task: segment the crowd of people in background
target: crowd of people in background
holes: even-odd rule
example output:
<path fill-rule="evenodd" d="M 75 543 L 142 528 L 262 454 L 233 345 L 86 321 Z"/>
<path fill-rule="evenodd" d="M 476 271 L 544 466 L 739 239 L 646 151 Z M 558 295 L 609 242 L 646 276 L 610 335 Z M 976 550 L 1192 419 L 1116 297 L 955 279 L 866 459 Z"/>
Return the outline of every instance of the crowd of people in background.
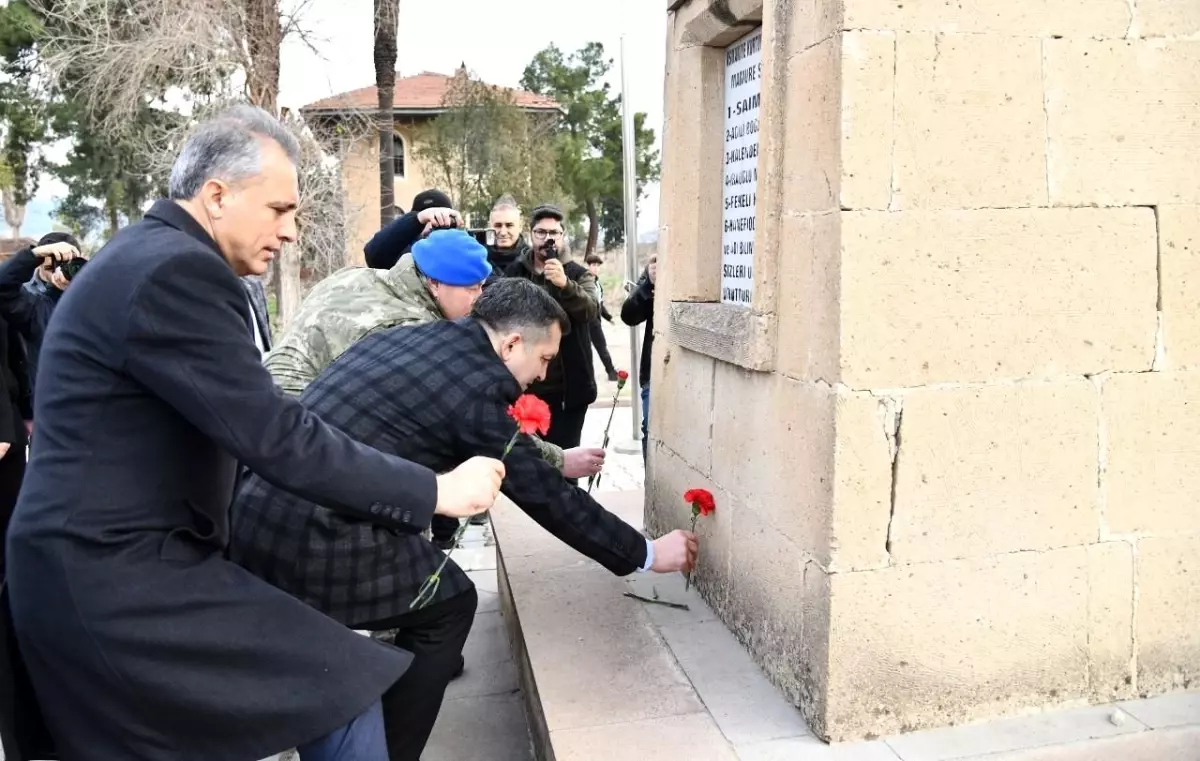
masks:
<path fill-rule="evenodd" d="M 0 597 L 0 735 L 8 761 L 35 759 L 250 761 L 295 747 L 304 761 L 419 761 L 449 683 L 467 667 L 462 654 L 478 601 L 471 579 L 446 556 L 463 521 L 484 521 L 500 492 L 561 541 L 616 574 L 689 571 L 699 551 L 694 533 L 680 530 L 652 539 L 603 508 L 576 484 L 604 466 L 604 450 L 580 445 L 587 408 L 598 398 L 592 350 L 615 379 L 600 320 L 611 321 L 598 280 L 601 259 L 573 260 L 562 210 L 542 204 L 525 215 L 510 196 L 497 199 L 486 245 L 467 229 L 447 194 L 430 189 L 364 246 L 365 267 L 349 267 L 316 284 L 280 336 L 272 336 L 262 275 L 284 246 L 296 242 L 298 144 L 273 116 L 243 105 L 199 125 L 172 166 L 168 195 L 89 259 L 68 234 L 49 235 L 0 266 L 0 379 L 8 398 L 0 407 L 0 517 L 5 523 L 4 587 Z M 640 379 L 647 408 L 656 264 L 653 260 L 620 309 L 625 324 L 647 323 Z M 506 451 L 515 426 L 507 411 L 522 393 L 537 395 L 552 411 L 546 436 L 521 437 Z"/>

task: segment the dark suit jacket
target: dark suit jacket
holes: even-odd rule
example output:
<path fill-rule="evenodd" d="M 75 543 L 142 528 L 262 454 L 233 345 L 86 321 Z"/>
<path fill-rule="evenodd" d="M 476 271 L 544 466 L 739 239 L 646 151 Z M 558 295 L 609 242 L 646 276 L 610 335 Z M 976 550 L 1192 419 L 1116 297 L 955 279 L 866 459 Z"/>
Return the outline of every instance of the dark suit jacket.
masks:
<path fill-rule="evenodd" d="M 522 390 L 496 353 L 482 327 L 469 319 L 378 331 L 355 344 L 310 385 L 299 399 L 315 413 L 360 441 L 442 472 L 476 455 L 500 457 L 517 427 L 506 411 Z M 425 538 L 338 513 L 251 476 L 242 486 L 233 504 L 233 536 L 229 556 L 256 574 L 346 624 L 358 627 L 404 614 L 426 578 L 445 557 Z M 646 541 L 642 534 L 563 479 L 561 472 L 545 461 L 529 438 L 522 436 L 507 457 L 503 492 L 547 530 L 618 575 L 630 574 L 646 561 Z M 465 574 L 451 561 L 443 572 L 436 600 L 443 600 L 472 586 Z"/>
<path fill-rule="evenodd" d="M 250 299 L 252 310 L 252 317 L 261 335 L 264 346 L 264 354 L 272 349 L 272 336 L 271 332 L 268 307 L 265 288 L 260 278 L 253 276 L 243 276 L 241 280 Z"/>
<path fill-rule="evenodd" d="M 123 229 L 80 274 L 59 305 L 43 344 L 36 414 L 38 433 L 8 538 L 8 579 L 17 638 L 44 713 L 65 758 L 95 761 L 249 761 L 326 734 L 360 714 L 405 671 L 410 655 L 362 637 L 252 575 L 223 557 L 228 537 L 228 509 L 238 459 L 274 483 L 399 531 L 417 532 L 428 525 L 437 498 L 432 471 L 356 443 L 277 390 L 247 332 L 247 293 L 204 230 L 178 204 L 160 200 L 141 222 Z"/>

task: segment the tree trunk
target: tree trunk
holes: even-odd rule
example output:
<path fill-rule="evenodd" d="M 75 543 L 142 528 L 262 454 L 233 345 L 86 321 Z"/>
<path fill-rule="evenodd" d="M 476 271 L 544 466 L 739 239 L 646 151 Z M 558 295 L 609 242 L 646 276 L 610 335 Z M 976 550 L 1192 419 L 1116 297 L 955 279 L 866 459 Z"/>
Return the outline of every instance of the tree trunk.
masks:
<path fill-rule="evenodd" d="M 589 199 L 586 204 L 586 213 L 588 218 L 589 226 L 586 248 L 584 255 L 585 257 L 595 253 L 598 243 L 599 225 L 597 204 L 594 200 Z"/>
<path fill-rule="evenodd" d="M 277 116 L 282 28 L 277 0 L 244 0 L 247 25 L 246 34 L 249 57 L 246 86 L 248 99 L 252 103 Z"/>
<path fill-rule="evenodd" d="M 20 239 L 20 231 L 25 215 L 25 205 L 17 203 L 15 191 L 10 187 L 0 188 L 0 200 L 4 208 L 4 219 L 12 231 L 13 240 Z"/>
<path fill-rule="evenodd" d="M 115 236 L 119 228 L 119 212 L 116 204 L 112 202 L 106 203 L 108 219 L 109 227 L 109 239 Z"/>
<path fill-rule="evenodd" d="M 380 227 L 388 225 L 394 218 L 395 207 L 394 188 L 394 93 L 396 74 L 398 18 L 399 14 L 399 0 L 374 0 L 374 61 L 378 101 L 377 122 L 379 155 Z"/>

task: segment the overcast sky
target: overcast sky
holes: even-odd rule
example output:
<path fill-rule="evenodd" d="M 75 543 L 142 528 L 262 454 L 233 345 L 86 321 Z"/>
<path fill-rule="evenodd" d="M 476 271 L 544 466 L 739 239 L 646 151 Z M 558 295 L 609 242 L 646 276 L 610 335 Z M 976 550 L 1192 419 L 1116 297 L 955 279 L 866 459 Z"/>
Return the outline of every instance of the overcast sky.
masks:
<path fill-rule="evenodd" d="M 440 0 L 418 3 L 401 0 L 397 67 L 401 76 L 430 71 L 450 74 L 463 62 L 485 82 L 516 87 L 524 68 L 536 52 L 553 42 L 568 53 L 591 41 L 601 41 L 615 62 L 610 83 L 620 89 L 619 42 L 624 30 L 630 77 L 630 99 L 633 109 L 648 112 L 648 123 L 660 137 L 663 115 L 663 77 L 665 56 L 666 12 L 662 3 L 633 0 L 560 0 L 556 4 L 538 0 Z M 285 42 L 281 61 L 280 105 L 296 108 L 329 95 L 374 84 L 372 37 L 372 0 L 312 0 L 305 11 L 303 26 L 315 32 L 316 53 L 297 40 Z M 49 212 L 56 198 L 65 192 L 61 184 L 46 177 L 37 198 L 30 205 L 23 234 L 36 236 L 50 230 Z M 658 189 L 655 185 L 639 206 L 639 233 L 657 228 L 658 221 Z"/>

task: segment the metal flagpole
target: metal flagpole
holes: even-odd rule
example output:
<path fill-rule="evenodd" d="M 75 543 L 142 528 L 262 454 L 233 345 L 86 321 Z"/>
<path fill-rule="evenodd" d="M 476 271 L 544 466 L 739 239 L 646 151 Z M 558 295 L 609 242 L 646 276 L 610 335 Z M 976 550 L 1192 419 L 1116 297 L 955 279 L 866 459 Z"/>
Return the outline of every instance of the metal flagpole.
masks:
<path fill-rule="evenodd" d="M 637 181 L 635 155 L 636 148 L 633 110 L 630 105 L 629 90 L 629 75 L 626 56 L 626 35 L 622 33 L 620 44 L 624 181 L 625 240 L 626 248 L 626 276 L 628 281 L 636 283 L 638 279 L 637 264 Z M 640 336 L 638 327 L 630 327 L 630 369 L 631 407 L 634 442 L 641 441 L 641 397 L 639 368 L 640 360 Z"/>

